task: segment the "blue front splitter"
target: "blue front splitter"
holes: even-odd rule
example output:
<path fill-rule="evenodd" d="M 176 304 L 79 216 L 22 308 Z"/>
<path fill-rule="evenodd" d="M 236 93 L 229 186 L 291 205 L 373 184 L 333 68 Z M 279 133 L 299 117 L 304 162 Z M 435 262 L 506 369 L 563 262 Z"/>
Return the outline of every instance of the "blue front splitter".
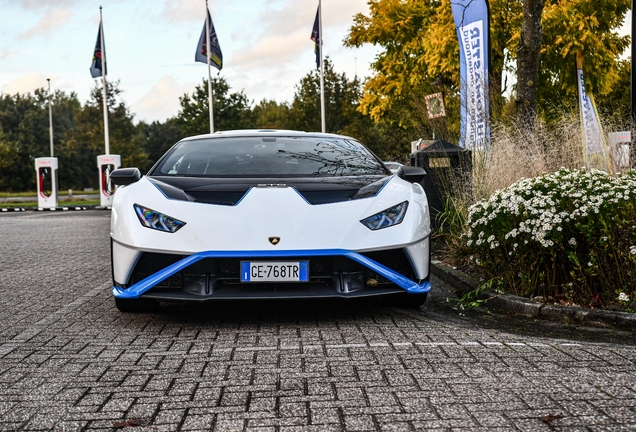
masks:
<path fill-rule="evenodd" d="M 355 261 L 376 272 L 406 291 L 412 294 L 427 294 L 431 288 L 430 281 L 425 281 L 420 284 L 365 256 L 353 251 L 338 249 L 330 250 L 300 250 L 278 251 L 204 251 L 193 254 L 132 285 L 126 289 L 115 286 L 111 291 L 116 298 L 137 298 L 161 282 L 189 266 L 203 259 L 210 258 L 270 258 L 268 259 L 299 257 L 343 256 Z"/>

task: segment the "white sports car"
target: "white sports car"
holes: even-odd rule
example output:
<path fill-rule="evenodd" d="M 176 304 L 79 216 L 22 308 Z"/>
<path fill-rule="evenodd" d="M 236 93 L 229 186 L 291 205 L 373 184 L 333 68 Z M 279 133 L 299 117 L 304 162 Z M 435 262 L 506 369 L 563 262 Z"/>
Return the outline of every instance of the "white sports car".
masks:
<path fill-rule="evenodd" d="M 152 310 L 160 302 L 189 300 L 351 297 L 388 295 L 394 304 L 416 307 L 424 303 L 429 290 L 430 232 L 429 207 L 421 184 L 425 174 L 422 168 L 404 166 L 394 175 L 364 146 L 353 138 L 331 134 L 265 130 L 261 131 L 231 131 L 187 138 L 175 144 L 143 178 L 136 168 L 122 168 L 111 172 L 111 179 L 118 186 L 112 207 L 111 228 L 113 291 L 117 307 L 126 312 Z"/>

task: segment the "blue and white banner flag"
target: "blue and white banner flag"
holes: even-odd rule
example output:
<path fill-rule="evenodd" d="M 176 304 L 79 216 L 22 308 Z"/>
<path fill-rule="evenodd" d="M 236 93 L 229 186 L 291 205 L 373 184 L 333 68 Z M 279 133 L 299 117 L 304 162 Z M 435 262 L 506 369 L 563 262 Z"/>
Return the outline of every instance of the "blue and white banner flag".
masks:
<path fill-rule="evenodd" d="M 460 137 L 459 146 L 472 150 L 480 150 L 487 149 L 490 138 L 490 126 L 488 101 L 489 93 L 488 89 L 489 61 L 489 19 L 488 6 L 486 0 L 451 0 L 452 9 L 460 47 L 460 95 L 461 99 L 460 120 Z"/>
<path fill-rule="evenodd" d="M 208 9 L 208 20 L 210 33 L 209 42 L 210 63 L 220 71 L 222 68 L 223 62 L 223 58 L 217 35 L 213 24 L 211 16 Z M 195 62 L 207 63 L 207 53 L 206 30 L 206 24 L 205 22 L 203 28 L 197 47 L 197 51 L 195 57 Z"/>
<path fill-rule="evenodd" d="M 592 95 L 587 93 L 585 89 L 583 66 L 583 58 L 581 54 L 577 52 L 577 83 L 579 98 L 584 147 L 583 148 L 587 168 L 590 169 L 590 156 L 597 155 L 601 155 L 603 159 L 604 168 L 609 171 L 610 167 L 606 160 L 608 155 L 606 142 L 595 104 Z"/>

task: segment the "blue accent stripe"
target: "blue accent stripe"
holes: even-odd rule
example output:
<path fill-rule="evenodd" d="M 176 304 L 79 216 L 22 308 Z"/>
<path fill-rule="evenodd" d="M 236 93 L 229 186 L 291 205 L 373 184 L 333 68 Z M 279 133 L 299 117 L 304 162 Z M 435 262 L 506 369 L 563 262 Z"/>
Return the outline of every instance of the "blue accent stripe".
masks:
<path fill-rule="evenodd" d="M 133 285 L 126 289 L 119 287 L 113 287 L 112 292 L 116 298 L 137 298 L 164 280 L 193 264 L 203 259 L 210 258 L 267 258 L 271 259 L 297 257 L 343 256 L 359 263 L 381 275 L 406 291 L 413 294 L 424 294 L 429 292 L 431 287 L 430 282 L 426 281 L 420 284 L 369 258 L 356 252 L 342 249 L 329 249 L 325 250 L 294 250 L 272 251 L 204 251 L 188 256 Z M 306 268 L 307 275 L 310 269 Z"/>

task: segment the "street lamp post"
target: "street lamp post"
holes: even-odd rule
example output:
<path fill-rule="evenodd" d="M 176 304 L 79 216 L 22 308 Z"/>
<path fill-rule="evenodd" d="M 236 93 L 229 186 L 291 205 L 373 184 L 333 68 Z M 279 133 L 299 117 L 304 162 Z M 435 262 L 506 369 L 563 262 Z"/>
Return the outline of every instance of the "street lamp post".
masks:
<path fill-rule="evenodd" d="M 48 84 L 48 98 L 49 112 L 49 116 L 50 148 L 50 157 L 54 157 L 53 133 L 52 114 L 51 90 L 50 78 L 47 78 Z"/>

